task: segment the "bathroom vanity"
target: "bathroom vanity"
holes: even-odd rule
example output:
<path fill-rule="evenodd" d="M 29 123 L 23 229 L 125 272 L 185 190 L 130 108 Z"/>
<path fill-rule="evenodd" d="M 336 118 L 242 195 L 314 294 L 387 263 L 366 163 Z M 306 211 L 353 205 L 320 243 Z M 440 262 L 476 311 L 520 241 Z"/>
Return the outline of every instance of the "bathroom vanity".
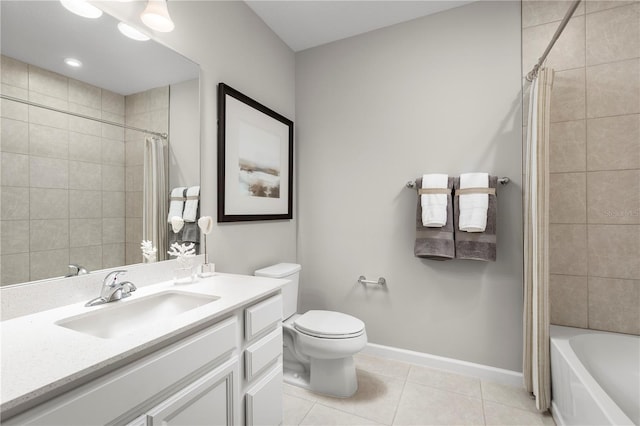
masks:
<path fill-rule="evenodd" d="M 89 308 L 77 303 L 2 321 L 2 425 L 82 425 L 103 424 L 154 425 L 160 424 L 275 425 L 282 423 L 282 299 L 280 290 L 283 280 L 224 274 L 218 274 L 193 284 L 176 286 L 171 281 L 142 287 L 126 299 Z"/>

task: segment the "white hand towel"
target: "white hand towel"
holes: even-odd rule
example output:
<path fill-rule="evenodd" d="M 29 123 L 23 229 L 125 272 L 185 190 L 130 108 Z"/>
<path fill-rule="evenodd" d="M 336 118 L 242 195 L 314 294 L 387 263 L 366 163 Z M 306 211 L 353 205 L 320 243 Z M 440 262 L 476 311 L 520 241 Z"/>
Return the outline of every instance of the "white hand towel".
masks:
<path fill-rule="evenodd" d="M 171 223 L 172 218 L 175 216 L 182 218 L 183 214 L 184 202 L 183 198 L 186 187 L 179 187 L 172 189 L 170 197 L 171 197 L 168 216 L 168 222 Z"/>
<path fill-rule="evenodd" d="M 421 194 L 422 220 L 424 227 L 442 227 L 446 225 L 447 219 L 447 194 Z M 422 188 L 447 188 L 448 182 L 448 174 L 424 174 L 422 181 Z"/>
<path fill-rule="evenodd" d="M 183 217 L 186 222 L 195 222 L 196 220 L 199 200 L 199 196 L 200 188 L 199 186 L 188 187 L 186 195 L 187 199 L 185 204 Z"/>
<path fill-rule="evenodd" d="M 489 199 L 487 194 L 467 194 L 459 196 L 459 230 L 469 232 L 484 232 L 486 228 L 488 204 Z M 489 184 L 489 178 L 488 173 L 465 173 L 460 175 L 460 189 L 471 188 L 488 188 Z"/>

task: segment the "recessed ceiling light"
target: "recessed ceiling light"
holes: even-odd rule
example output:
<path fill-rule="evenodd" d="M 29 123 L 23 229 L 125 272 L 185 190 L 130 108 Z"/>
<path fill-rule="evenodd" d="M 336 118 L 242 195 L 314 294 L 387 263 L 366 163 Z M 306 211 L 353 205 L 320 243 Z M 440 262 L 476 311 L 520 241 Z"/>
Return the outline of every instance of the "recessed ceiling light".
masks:
<path fill-rule="evenodd" d="M 73 58 L 65 58 L 64 61 L 67 65 L 72 66 L 70 67 L 78 68 L 82 66 L 82 62 L 77 59 Z"/>
<path fill-rule="evenodd" d="M 120 32 L 124 35 L 134 40 L 141 41 L 146 41 L 150 39 L 150 38 L 141 32 L 129 25 L 123 22 L 119 22 L 117 26 Z"/>
<path fill-rule="evenodd" d="M 77 15 L 87 18 L 95 19 L 100 17 L 103 12 L 96 7 L 90 4 L 85 0 L 60 0 L 61 4 L 68 10 Z"/>

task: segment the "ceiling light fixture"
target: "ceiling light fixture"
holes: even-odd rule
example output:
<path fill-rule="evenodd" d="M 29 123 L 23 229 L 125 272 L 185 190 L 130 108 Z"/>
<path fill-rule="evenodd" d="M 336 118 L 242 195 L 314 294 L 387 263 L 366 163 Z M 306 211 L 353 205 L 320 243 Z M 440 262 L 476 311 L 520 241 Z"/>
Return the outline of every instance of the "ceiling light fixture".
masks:
<path fill-rule="evenodd" d="M 83 17 L 88 18 L 94 19 L 98 18 L 103 14 L 102 10 L 101 10 L 90 4 L 85 0 L 60 0 L 60 2 L 65 8 L 73 13 Z"/>
<path fill-rule="evenodd" d="M 152 29 L 161 32 L 171 32 L 176 27 L 169 15 L 166 0 L 148 0 L 148 3 L 145 9 L 140 16 L 143 23 Z"/>
<path fill-rule="evenodd" d="M 119 22 L 117 26 L 120 32 L 127 37 L 139 41 L 145 41 L 150 40 L 150 38 L 138 30 L 127 24 L 123 22 Z"/>
<path fill-rule="evenodd" d="M 71 67 L 76 68 L 78 68 L 82 66 L 82 62 L 80 60 L 73 58 L 66 58 L 65 57 L 64 62 Z"/>

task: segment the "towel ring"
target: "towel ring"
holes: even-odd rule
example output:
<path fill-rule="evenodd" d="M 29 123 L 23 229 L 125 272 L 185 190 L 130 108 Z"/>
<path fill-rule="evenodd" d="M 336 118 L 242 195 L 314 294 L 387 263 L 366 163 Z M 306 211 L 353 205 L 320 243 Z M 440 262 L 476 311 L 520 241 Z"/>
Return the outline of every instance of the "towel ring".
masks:
<path fill-rule="evenodd" d="M 498 177 L 498 182 L 502 185 L 506 185 L 510 182 L 510 178 L 508 177 L 500 177 L 499 179 Z M 411 189 L 415 189 L 416 188 L 416 184 L 415 181 L 409 181 L 406 183 L 406 187 Z"/>

